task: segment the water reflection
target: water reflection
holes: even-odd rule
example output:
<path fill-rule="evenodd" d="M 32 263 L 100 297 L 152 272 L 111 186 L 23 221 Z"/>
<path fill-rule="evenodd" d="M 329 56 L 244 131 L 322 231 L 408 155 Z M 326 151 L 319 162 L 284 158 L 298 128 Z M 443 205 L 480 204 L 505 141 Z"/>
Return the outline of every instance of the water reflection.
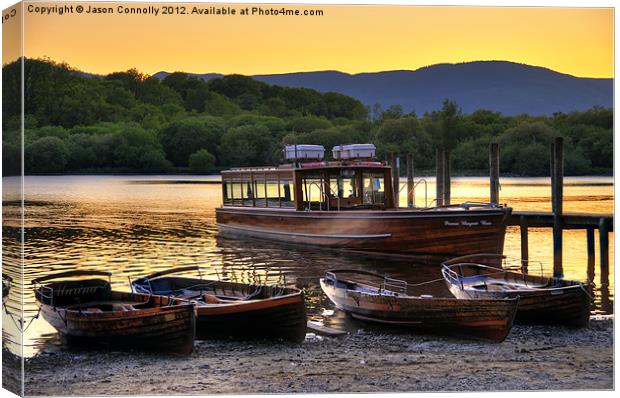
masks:
<path fill-rule="evenodd" d="M 16 313 L 21 304 L 18 299 L 23 293 L 26 321 L 38 313 L 30 281 L 36 276 L 78 268 L 106 270 L 113 273 L 113 289 L 128 291 L 130 279 L 173 267 L 196 264 L 201 266 L 203 274 L 246 282 L 283 284 L 305 289 L 310 317 L 333 327 L 353 330 L 372 327 L 352 320 L 336 309 L 320 290 L 318 280 L 328 268 L 353 268 L 377 271 L 416 283 L 440 278 L 439 267 L 358 256 L 330 250 L 287 246 L 267 242 L 218 239 L 214 210 L 221 202 L 221 188 L 217 177 L 143 176 L 59 176 L 55 177 L 27 177 L 25 185 L 26 198 L 24 244 L 24 289 L 18 288 L 12 293 L 8 304 Z M 597 258 L 592 264 L 586 258 L 586 231 L 570 230 L 564 233 L 564 273 L 567 278 L 595 282 L 595 313 L 610 313 L 613 308 L 613 264 L 601 273 Z M 609 179 L 578 179 L 565 187 L 565 211 L 611 213 L 613 209 L 613 187 Z M 520 210 L 548 210 L 550 188 L 539 179 L 502 179 L 502 201 Z M 36 319 L 24 335 L 24 354 L 29 357 L 43 348 L 66 348 L 53 328 L 41 319 Z M 543 273 L 552 274 L 552 245 L 551 230 L 530 228 L 530 258 L 544 261 Z M 488 195 L 488 180 L 484 178 L 455 179 L 452 189 L 454 201 L 484 201 Z M 15 352 L 19 352 L 19 333 L 5 313 L 3 317 L 7 345 Z M 519 229 L 511 226 L 507 233 L 505 250 L 508 255 L 518 257 L 520 252 Z M 4 197 L 4 215 L 19 214 L 18 198 Z M 427 286 L 430 294 L 439 295 L 447 294 L 447 287 L 440 281 Z M 9 274 L 19 272 L 19 255 L 4 265 Z M 10 244 L 10 228 L 17 228 L 19 223 L 10 226 L 12 217 L 6 217 L 4 245 Z M 428 192 L 435 192 L 431 181 Z M 613 260 L 613 235 L 610 255 Z M 424 198 L 418 196 L 418 202 L 423 204 Z"/>

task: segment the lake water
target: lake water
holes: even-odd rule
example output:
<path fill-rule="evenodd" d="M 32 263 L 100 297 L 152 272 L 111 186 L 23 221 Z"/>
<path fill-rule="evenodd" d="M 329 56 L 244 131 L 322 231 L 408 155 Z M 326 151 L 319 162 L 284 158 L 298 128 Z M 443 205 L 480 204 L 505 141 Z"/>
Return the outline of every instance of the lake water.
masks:
<path fill-rule="evenodd" d="M 353 256 L 321 249 L 284 246 L 266 242 L 219 239 L 213 210 L 221 204 L 221 187 L 218 176 L 35 176 L 25 178 L 24 285 L 24 307 L 27 321 L 38 312 L 29 282 L 36 276 L 79 268 L 113 271 L 113 288 L 120 290 L 129 290 L 128 280 L 159 270 L 191 264 L 201 265 L 203 273 L 245 282 L 278 283 L 304 288 L 307 297 L 309 315 L 329 326 L 351 330 L 367 326 L 351 320 L 335 309 L 322 293 L 317 281 L 327 269 L 335 267 L 362 268 L 391 274 L 412 281 L 421 281 L 440 278 L 439 267 Z M 610 237 L 610 272 L 600 272 L 598 262 L 598 236 L 596 237 L 597 259 L 593 269 L 587 266 L 585 231 L 564 231 L 564 274 L 567 278 L 595 282 L 595 313 L 611 313 L 613 306 L 613 233 Z M 613 179 L 609 177 L 565 178 L 565 212 L 613 213 Z M 551 211 L 549 178 L 501 178 L 500 200 L 517 210 Z M 4 178 L 4 269 L 9 274 L 17 275 L 18 258 L 11 258 L 11 228 L 19 227 L 18 178 Z M 40 318 L 34 320 L 23 336 L 24 356 L 32 356 L 44 347 L 65 349 L 52 326 Z M 452 188 L 452 202 L 488 201 L 489 189 L 488 178 L 454 178 Z M 530 229 L 530 258 L 542 261 L 544 274 L 552 274 L 552 241 L 550 229 Z M 19 353 L 19 335 L 9 315 L 3 313 L 4 341 L 12 351 Z M 505 254 L 512 257 L 520 256 L 519 228 L 511 227 L 507 232 Z M 21 292 L 18 285 L 12 290 L 7 307 L 12 313 L 19 313 Z M 416 204 L 425 204 L 424 186 L 422 182 L 416 190 Z M 428 180 L 428 203 L 434 198 L 433 178 Z M 439 283 L 431 289 L 445 293 L 445 285 Z M 401 205 L 407 200 L 403 191 Z"/>

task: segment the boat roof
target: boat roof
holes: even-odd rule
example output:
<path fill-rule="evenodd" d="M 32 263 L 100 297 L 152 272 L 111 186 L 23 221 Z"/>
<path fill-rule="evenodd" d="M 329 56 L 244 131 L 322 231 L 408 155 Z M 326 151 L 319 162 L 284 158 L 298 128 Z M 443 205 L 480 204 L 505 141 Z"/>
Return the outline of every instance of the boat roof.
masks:
<path fill-rule="evenodd" d="M 300 171 L 309 170 L 328 169 L 332 170 L 339 169 L 366 169 L 370 168 L 379 169 L 388 169 L 391 167 L 381 161 L 367 160 L 355 160 L 351 161 L 326 161 L 300 162 L 296 165 L 292 163 L 275 166 L 241 167 L 237 167 L 222 171 L 222 173 L 234 173 L 245 172 L 243 173 L 254 172 L 261 173 L 273 171 Z"/>

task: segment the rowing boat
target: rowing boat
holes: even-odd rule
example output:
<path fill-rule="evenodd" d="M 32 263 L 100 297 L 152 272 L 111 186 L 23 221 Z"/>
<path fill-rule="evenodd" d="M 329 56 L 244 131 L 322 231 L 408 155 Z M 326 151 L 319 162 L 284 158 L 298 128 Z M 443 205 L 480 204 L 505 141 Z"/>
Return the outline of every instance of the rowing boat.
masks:
<path fill-rule="evenodd" d="M 577 281 L 567 280 L 561 278 L 538 276 L 507 270 L 501 264 L 505 263 L 506 257 L 501 255 L 491 254 L 482 254 L 464 256 L 449 260 L 442 264 L 442 274 L 452 294 L 459 299 L 492 298 L 510 298 L 519 297 L 519 301 L 516 319 L 518 322 L 544 324 L 561 324 L 571 327 L 586 327 L 589 323 L 591 300 L 591 289 L 589 285 Z"/>
<path fill-rule="evenodd" d="M 451 297 L 436 297 L 425 294 L 417 287 L 406 282 L 375 273 L 366 271 L 341 269 L 328 271 L 320 281 L 322 289 L 335 305 L 355 318 L 390 325 L 401 326 L 432 333 L 454 335 L 462 337 L 475 338 L 499 342 L 503 341 L 509 333 L 512 326 L 518 299 L 483 299 L 461 300 Z"/>
<path fill-rule="evenodd" d="M 204 339 L 228 337 L 247 339 L 263 338 L 280 339 L 299 342 L 306 337 L 306 312 L 304 295 L 301 290 L 292 288 L 241 283 L 175 276 L 168 276 L 179 272 L 200 271 L 198 266 L 188 266 L 163 271 L 132 281 L 132 287 L 137 292 L 170 296 L 195 304 L 197 317 L 197 339 Z"/>
<path fill-rule="evenodd" d="M 43 317 L 50 324 L 71 343 L 112 346 L 121 348 L 155 350 L 187 355 L 192 352 L 195 333 L 195 317 L 193 304 L 167 297 L 115 291 L 111 289 L 110 273 L 98 271 L 78 270 L 49 275 L 33 280 L 36 299 Z M 96 278 L 74 280 L 69 278 L 84 276 L 106 276 L 108 280 Z"/>

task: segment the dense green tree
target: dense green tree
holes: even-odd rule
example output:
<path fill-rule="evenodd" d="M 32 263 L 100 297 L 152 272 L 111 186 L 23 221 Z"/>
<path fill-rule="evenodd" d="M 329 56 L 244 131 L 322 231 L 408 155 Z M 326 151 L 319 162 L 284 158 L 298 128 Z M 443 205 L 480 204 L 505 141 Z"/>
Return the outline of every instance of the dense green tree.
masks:
<path fill-rule="evenodd" d="M 309 133 L 315 130 L 322 129 L 327 129 L 332 127 L 332 123 L 327 119 L 323 117 L 309 116 L 299 116 L 297 117 L 293 117 L 287 120 L 286 129 L 290 131 L 302 133 Z"/>
<path fill-rule="evenodd" d="M 215 156 L 205 149 L 202 149 L 192 154 L 189 158 L 189 166 L 191 170 L 195 173 L 206 173 L 210 171 L 214 170 L 216 160 Z"/>
<path fill-rule="evenodd" d="M 213 117 L 204 116 L 200 117 L 192 117 L 170 123 L 160 131 L 159 138 L 168 159 L 172 161 L 175 166 L 187 167 L 190 154 L 202 149 L 206 149 L 214 152 L 224 131 L 224 126 L 220 119 Z"/>
<path fill-rule="evenodd" d="M 58 173 L 63 172 L 67 162 L 68 152 L 64 143 L 60 138 L 54 137 L 43 137 L 26 146 L 24 153 L 25 171 L 27 174 L 38 173 Z"/>
<path fill-rule="evenodd" d="M 417 164 L 421 164 L 428 163 L 428 158 L 432 158 L 433 152 L 431 138 L 423 128 L 419 120 L 414 117 L 405 117 L 401 118 L 396 118 L 386 119 L 377 130 L 374 139 L 378 147 L 378 154 L 382 157 L 387 159 L 390 154 L 403 155 L 412 154 Z"/>
<path fill-rule="evenodd" d="M 275 154 L 279 146 L 279 142 L 270 134 L 270 130 L 264 125 L 244 125 L 231 128 L 222 136 L 220 150 L 223 164 L 231 166 L 253 166 L 270 165 L 274 163 Z"/>
<path fill-rule="evenodd" d="M 204 113 L 215 116 L 230 117 L 241 113 L 240 107 L 225 97 L 221 95 L 214 92 L 209 92 L 204 105 Z"/>
<path fill-rule="evenodd" d="M 135 98 L 139 98 L 141 94 L 143 82 L 147 80 L 150 77 L 147 75 L 142 73 L 136 69 L 133 68 L 123 72 L 116 72 L 108 74 L 105 78 L 107 80 L 114 80 L 118 81 L 129 91 L 133 94 Z"/>

